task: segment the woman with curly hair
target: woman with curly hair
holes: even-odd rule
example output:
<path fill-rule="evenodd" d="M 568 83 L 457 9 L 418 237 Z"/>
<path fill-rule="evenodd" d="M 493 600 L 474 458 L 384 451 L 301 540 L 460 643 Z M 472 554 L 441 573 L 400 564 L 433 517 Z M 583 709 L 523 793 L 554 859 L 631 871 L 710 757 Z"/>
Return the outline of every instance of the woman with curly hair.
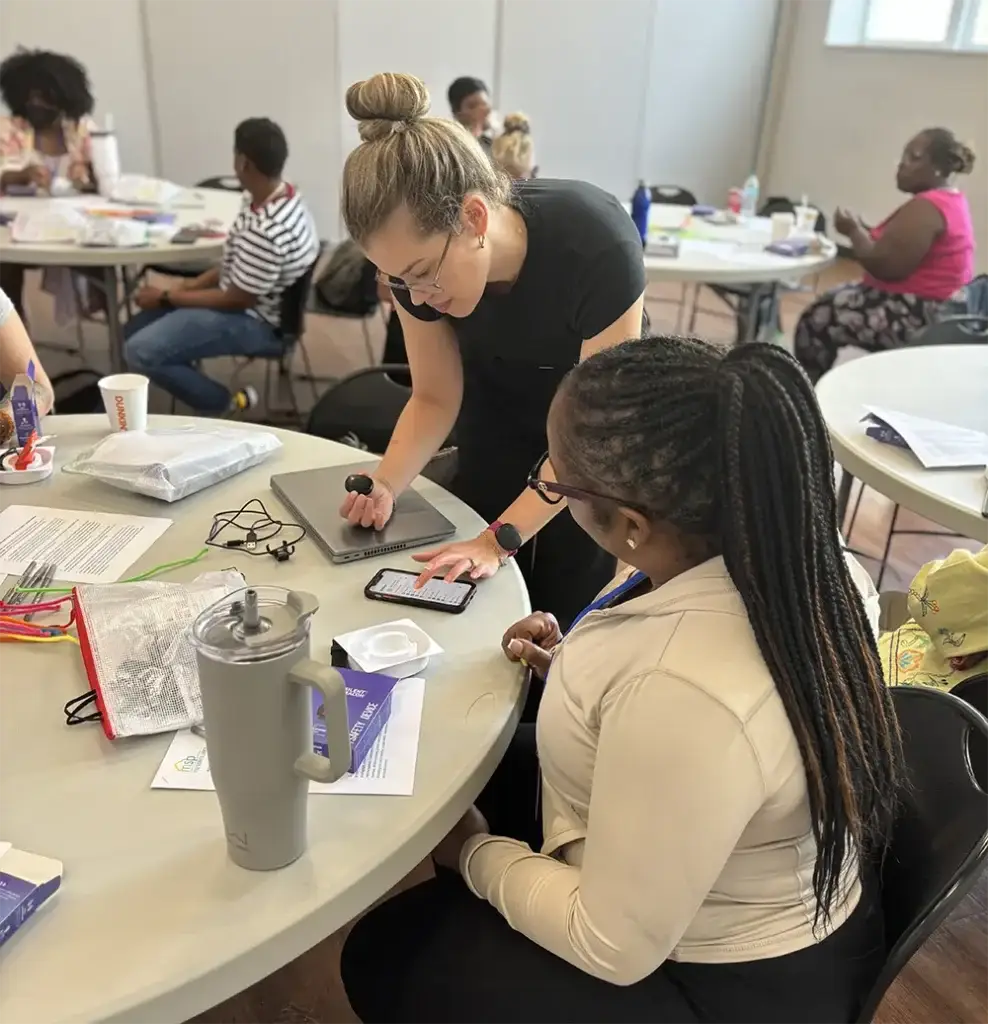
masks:
<path fill-rule="evenodd" d="M 850 239 L 853 255 L 866 272 L 863 280 L 841 286 L 820 297 L 802 313 L 795 332 L 795 354 L 813 382 L 832 367 L 841 348 L 849 345 L 873 352 L 900 347 L 939 317 L 944 303 L 968 284 L 974 273 L 974 233 L 967 197 L 953 185 L 953 175 L 971 173 L 975 154 L 944 127 L 923 130 L 906 144 L 897 169 L 896 186 L 911 197 L 875 228 L 867 228 L 857 216 L 839 208 L 833 217 L 836 230 Z"/>
<path fill-rule="evenodd" d="M 55 178 L 65 178 L 81 191 L 91 189 L 94 185 L 90 152 L 91 115 L 94 104 L 86 69 L 72 57 L 47 51 L 20 49 L 0 64 L 0 96 L 11 114 L 0 118 L 0 191 L 6 192 L 13 187 L 31 187 L 47 191 Z M 21 297 L 25 266 L 6 262 L 0 269 L 0 284 L 21 312 Z"/>

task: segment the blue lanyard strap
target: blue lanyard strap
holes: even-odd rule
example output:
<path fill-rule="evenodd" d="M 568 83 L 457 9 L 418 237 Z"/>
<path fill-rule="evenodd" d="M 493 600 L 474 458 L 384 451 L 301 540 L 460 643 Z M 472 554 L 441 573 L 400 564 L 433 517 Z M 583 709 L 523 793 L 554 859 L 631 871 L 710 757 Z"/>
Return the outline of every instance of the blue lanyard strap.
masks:
<path fill-rule="evenodd" d="M 646 578 L 644 573 L 637 571 L 617 587 L 599 597 L 579 613 L 573 620 L 566 634 L 570 633 L 586 615 L 594 611 L 608 607 L 626 593 L 641 584 Z"/>

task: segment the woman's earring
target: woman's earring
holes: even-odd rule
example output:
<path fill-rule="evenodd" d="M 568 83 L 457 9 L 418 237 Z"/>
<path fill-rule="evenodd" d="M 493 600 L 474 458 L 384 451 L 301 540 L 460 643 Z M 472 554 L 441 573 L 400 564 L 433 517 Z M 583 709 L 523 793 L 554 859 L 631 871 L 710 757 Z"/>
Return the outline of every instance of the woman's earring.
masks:
<path fill-rule="evenodd" d="M 627 545 L 633 550 L 637 549 L 637 541 L 633 538 L 629 538 L 627 541 Z"/>
<path fill-rule="evenodd" d="M 482 250 L 485 247 L 486 237 L 483 233 L 479 237 L 478 235 L 479 246 Z"/>

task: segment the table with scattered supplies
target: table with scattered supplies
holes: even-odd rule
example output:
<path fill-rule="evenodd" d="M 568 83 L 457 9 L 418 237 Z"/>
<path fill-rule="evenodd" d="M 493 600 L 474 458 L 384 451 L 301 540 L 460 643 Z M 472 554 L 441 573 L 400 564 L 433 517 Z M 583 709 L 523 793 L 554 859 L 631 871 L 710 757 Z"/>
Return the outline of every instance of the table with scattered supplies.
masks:
<path fill-rule="evenodd" d="M 284 586 L 313 593 L 321 604 L 312 626 L 312 658 L 329 662 L 330 638 L 352 629 L 409 616 L 446 650 L 425 672 L 425 696 L 413 796 L 310 795 L 308 851 L 290 867 L 271 872 L 246 871 L 230 861 L 215 793 L 151 789 L 172 734 L 109 741 L 97 723 L 67 726 L 62 705 L 90 688 L 75 644 L 4 643 L 0 649 L 0 837 L 25 850 L 64 862 L 62 888 L 0 948 L 0 1021 L 21 1024 L 181 1022 L 236 994 L 308 950 L 374 903 L 428 855 L 477 797 L 510 741 L 525 693 L 522 669 L 504 659 L 499 643 L 506 627 L 530 611 L 524 584 L 514 562 L 483 584 L 463 616 L 365 601 L 363 586 L 382 566 L 413 567 L 408 551 L 334 566 L 310 537 L 285 564 L 212 548 L 201 561 L 160 578 L 183 583 L 210 569 L 242 568 L 251 584 Z M 174 522 L 124 575 L 193 555 L 202 547 L 214 514 L 260 496 L 274 516 L 292 518 L 268 488 L 272 473 L 361 462 L 356 450 L 298 433 L 276 431 L 284 447 L 261 465 L 174 504 L 166 504 L 59 471 L 71 458 L 107 434 L 106 416 L 53 416 L 43 426 L 56 439 L 58 467 L 48 480 L 26 487 L 0 487 L 0 508 L 25 505 L 169 518 Z M 479 516 L 439 487 L 421 479 L 415 486 L 467 536 L 485 527 Z M 203 421 L 151 416 L 150 428 Z M 331 505 L 343 496 L 325 495 Z"/>

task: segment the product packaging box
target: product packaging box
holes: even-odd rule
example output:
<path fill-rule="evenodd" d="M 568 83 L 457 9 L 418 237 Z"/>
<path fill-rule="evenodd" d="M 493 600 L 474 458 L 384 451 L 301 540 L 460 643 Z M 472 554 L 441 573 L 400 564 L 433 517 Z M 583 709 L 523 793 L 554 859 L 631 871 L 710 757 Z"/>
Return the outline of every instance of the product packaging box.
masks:
<path fill-rule="evenodd" d="M 387 722 L 391 711 L 391 694 L 398 680 L 385 675 L 360 672 L 343 668 L 338 668 L 345 681 L 351 752 L 351 772 L 357 771 Z M 316 690 L 312 690 L 314 752 L 328 757 L 325 721 L 325 711 L 321 694 Z"/>
<path fill-rule="evenodd" d="M 38 908 L 56 892 L 60 885 L 63 867 L 60 861 L 32 854 L 13 848 L 10 843 L 0 842 L 0 946 L 4 943 Z"/>

